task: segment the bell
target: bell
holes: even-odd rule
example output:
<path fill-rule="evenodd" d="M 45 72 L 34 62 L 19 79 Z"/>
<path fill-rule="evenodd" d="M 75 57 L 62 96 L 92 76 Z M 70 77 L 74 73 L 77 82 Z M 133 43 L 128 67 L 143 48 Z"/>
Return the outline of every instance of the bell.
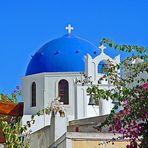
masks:
<path fill-rule="evenodd" d="M 90 96 L 88 105 L 96 105 L 94 97 L 91 95 Z"/>

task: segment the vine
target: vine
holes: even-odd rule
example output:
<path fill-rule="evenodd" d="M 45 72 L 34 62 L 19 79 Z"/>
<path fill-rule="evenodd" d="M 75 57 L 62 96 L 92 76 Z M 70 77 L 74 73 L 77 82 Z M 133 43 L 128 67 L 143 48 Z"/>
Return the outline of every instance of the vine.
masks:
<path fill-rule="evenodd" d="M 108 127 L 109 132 L 120 133 L 121 135 L 120 139 L 129 139 L 130 143 L 125 147 L 130 148 L 134 148 L 138 147 L 138 141 L 140 141 L 139 147 L 144 148 L 147 146 L 148 136 L 148 100 L 147 102 L 148 96 L 148 48 L 140 47 L 136 45 L 130 46 L 132 45 L 119 45 L 113 42 L 112 40 L 103 38 L 99 44 L 105 44 L 110 47 L 114 48 L 114 49 L 128 52 L 132 52 L 132 56 L 128 57 L 119 64 L 114 65 L 109 60 L 108 69 L 105 69 L 105 73 L 103 77 L 98 80 L 98 86 L 92 86 L 87 89 L 88 95 L 93 95 L 95 99 L 104 99 L 108 100 L 108 97 L 114 101 L 118 102 L 118 105 L 115 105 L 106 119 L 98 128 L 99 132 L 104 127 Z M 114 88 L 110 90 L 104 90 L 99 88 L 99 86 L 104 78 L 114 85 Z M 117 70 L 122 69 L 126 73 L 124 77 L 121 77 Z M 115 110 L 119 107 L 123 109 L 116 113 Z M 141 76 L 141 74 L 145 74 L 146 77 Z M 112 141 L 118 140 L 114 138 Z"/>

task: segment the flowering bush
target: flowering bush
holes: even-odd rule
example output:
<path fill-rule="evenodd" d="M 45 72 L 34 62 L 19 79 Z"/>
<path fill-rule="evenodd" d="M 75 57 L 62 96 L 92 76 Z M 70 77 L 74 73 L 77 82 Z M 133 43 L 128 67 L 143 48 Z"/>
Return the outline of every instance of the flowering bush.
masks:
<path fill-rule="evenodd" d="M 128 148 L 134 147 L 133 148 L 137 147 L 137 143 L 136 140 L 138 140 L 142 141 L 143 135 L 144 137 L 147 133 L 148 127 L 147 129 L 148 123 L 147 121 L 148 117 L 148 103 L 147 99 L 148 93 L 148 83 L 144 83 L 140 86 L 136 86 L 131 92 L 137 97 L 128 98 L 130 99 L 123 100 L 123 106 L 122 104 L 123 109 L 121 110 L 116 114 L 112 113 L 112 119 L 107 121 L 110 123 L 109 127 L 109 131 L 113 132 L 114 133 L 118 132 L 122 135 L 121 139 L 129 138 L 131 142 L 129 146 L 128 144 L 127 147 Z M 139 99 L 141 100 L 136 100 Z"/>
<path fill-rule="evenodd" d="M 119 104 L 114 106 L 111 112 L 104 122 L 98 128 L 100 131 L 103 127 L 107 126 L 110 132 L 116 133 L 120 133 L 121 135 L 118 139 L 127 139 L 131 142 L 125 147 L 130 148 L 135 148 L 139 146 L 145 148 L 148 146 L 148 55 L 147 57 L 148 50 L 147 48 L 135 46 L 125 45 L 117 45 L 112 41 L 107 39 L 103 39 L 99 44 L 106 44 L 110 47 L 121 50 L 130 52 L 133 51 L 132 56 L 127 58 L 119 64 L 115 65 L 110 65 L 107 70 L 104 76 L 99 81 L 99 85 L 105 77 L 108 81 L 116 87 L 110 90 L 106 90 L 100 89 L 96 86 L 93 86 L 87 89 L 89 94 L 94 94 L 95 99 L 106 99 L 110 98 Z M 123 73 L 126 69 L 126 73 L 124 77 L 120 77 L 120 76 L 116 71 L 122 67 Z M 118 112 L 114 111 L 120 106 L 121 110 Z M 112 139 L 115 140 L 117 139 Z"/>
<path fill-rule="evenodd" d="M 0 121 L 3 121 L 1 122 L 0 123 L 0 129 L 1 129 L 5 139 L 5 144 L 7 148 L 18 148 L 22 147 L 29 148 L 29 138 L 30 132 L 29 127 L 30 129 L 31 125 L 35 123 L 35 116 L 39 116 L 45 114 L 50 114 L 51 112 L 52 116 L 55 116 L 58 112 L 62 117 L 65 116 L 65 111 L 63 106 L 61 102 L 59 100 L 61 99 L 58 97 L 53 100 L 55 101 L 52 101 L 50 106 L 43 109 L 39 111 L 34 115 L 32 115 L 30 120 L 26 122 L 26 124 L 25 125 L 21 125 L 21 121 L 20 118 L 15 117 L 11 117 L 7 116 L 0 117 Z M 5 102 L 8 102 L 17 103 L 17 99 L 21 94 L 20 88 L 18 87 L 16 87 L 16 91 L 15 89 L 12 94 L 9 95 L 1 94 L 1 100 Z"/>
<path fill-rule="evenodd" d="M 12 116 L 8 113 L 7 115 L 3 115 L 3 113 L 0 117 L 0 129 L 5 139 L 5 143 L 4 143 L 7 148 L 18 148 L 23 147 L 27 148 L 28 147 L 28 143 L 24 144 L 23 138 L 23 134 L 27 131 L 26 126 L 22 126 L 21 123 L 21 117 Z M 18 85 L 15 90 L 9 95 L 6 95 L 2 93 L 0 95 L 0 101 L 3 103 L 10 103 L 12 105 L 16 106 L 17 102 L 18 102 L 18 98 L 21 94 L 21 91 Z M 6 109 L 8 110 L 7 107 Z"/>
<path fill-rule="evenodd" d="M 3 101 L 9 101 L 14 103 L 18 103 L 18 96 L 21 96 L 21 91 L 19 86 L 16 86 L 16 88 L 12 93 L 8 95 L 9 94 L 0 93 L 0 100 Z"/>

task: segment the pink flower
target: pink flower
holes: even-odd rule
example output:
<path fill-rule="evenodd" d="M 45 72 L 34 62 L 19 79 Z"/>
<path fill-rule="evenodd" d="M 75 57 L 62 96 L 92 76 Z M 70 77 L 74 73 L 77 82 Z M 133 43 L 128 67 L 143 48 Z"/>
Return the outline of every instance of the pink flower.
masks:
<path fill-rule="evenodd" d="M 123 130 L 119 130 L 119 133 L 122 134 L 125 132 Z"/>
<path fill-rule="evenodd" d="M 142 83 L 142 87 L 145 91 L 148 87 L 148 83 L 144 83 L 143 85 Z"/>
<path fill-rule="evenodd" d="M 145 99 L 145 97 L 143 96 L 141 96 L 141 99 Z"/>
<path fill-rule="evenodd" d="M 109 127 L 109 131 L 112 131 L 112 127 Z"/>
<path fill-rule="evenodd" d="M 129 105 L 129 100 L 125 100 L 123 101 L 125 106 Z"/>
<path fill-rule="evenodd" d="M 135 89 L 135 92 L 138 92 L 139 90 L 139 88 L 137 86 Z"/>
<path fill-rule="evenodd" d="M 118 115 L 124 114 L 125 111 L 124 110 L 120 110 L 118 114 L 120 114 Z"/>
<path fill-rule="evenodd" d="M 147 116 L 148 116 L 148 112 L 145 112 L 144 115 Z"/>
<path fill-rule="evenodd" d="M 109 67 L 110 67 L 114 64 L 109 63 L 108 66 Z"/>
<path fill-rule="evenodd" d="M 16 86 L 16 89 L 19 90 L 21 88 L 18 86 Z"/>
<path fill-rule="evenodd" d="M 121 125 L 117 122 L 115 125 L 116 132 L 117 130 L 118 132 L 121 128 Z"/>
<path fill-rule="evenodd" d="M 126 148 L 130 148 L 130 145 L 126 145 Z"/>

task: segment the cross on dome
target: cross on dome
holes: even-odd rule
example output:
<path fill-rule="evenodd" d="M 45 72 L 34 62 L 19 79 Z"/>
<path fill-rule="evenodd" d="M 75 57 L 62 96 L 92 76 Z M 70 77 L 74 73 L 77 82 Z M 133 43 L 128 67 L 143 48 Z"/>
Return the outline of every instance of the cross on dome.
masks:
<path fill-rule="evenodd" d="M 104 49 L 106 49 L 106 47 L 102 44 L 103 45 L 99 46 L 99 49 L 101 49 L 101 52 L 104 53 Z"/>
<path fill-rule="evenodd" d="M 72 30 L 74 30 L 74 28 L 70 25 L 72 24 L 67 24 L 69 25 L 64 28 L 68 31 L 68 34 L 71 34 Z"/>

